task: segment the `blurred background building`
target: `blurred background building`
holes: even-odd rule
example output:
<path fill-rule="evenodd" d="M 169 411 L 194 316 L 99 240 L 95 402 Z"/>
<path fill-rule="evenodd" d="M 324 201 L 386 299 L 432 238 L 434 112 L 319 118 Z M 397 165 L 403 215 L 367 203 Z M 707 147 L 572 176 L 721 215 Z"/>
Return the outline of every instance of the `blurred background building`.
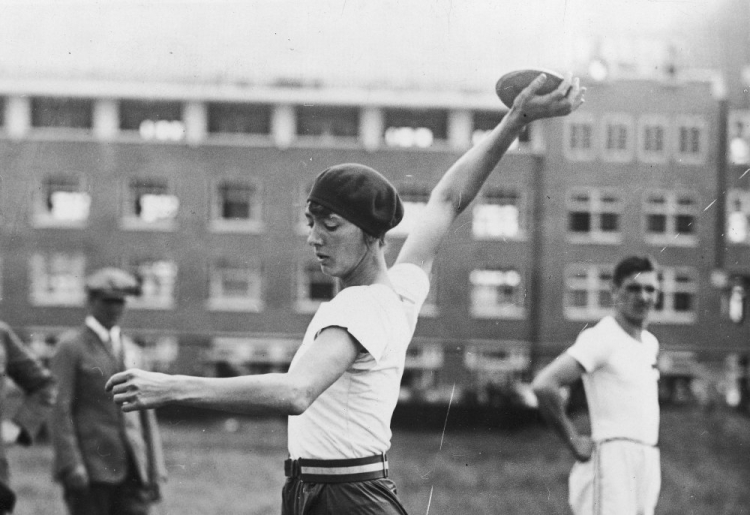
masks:
<path fill-rule="evenodd" d="M 608 310 L 612 264 L 628 253 L 651 253 L 663 267 L 663 291 L 652 328 L 662 343 L 662 398 L 680 401 L 694 395 L 693 377 L 720 378 L 727 401 L 740 402 L 750 346 L 747 291 L 750 286 L 750 9 L 748 0 L 679 3 L 641 2 L 640 17 L 619 3 L 598 10 L 591 1 L 566 2 L 570 9 L 537 0 L 538 17 L 531 27 L 521 25 L 522 13 L 500 13 L 497 6 L 451 11 L 441 2 L 413 12 L 328 1 L 318 10 L 287 17 L 294 1 L 270 0 L 242 8 L 232 3 L 141 6 L 126 3 L 106 12 L 96 5 L 13 5 L 0 25 L 10 42 L 0 52 L 0 316 L 44 354 L 52 351 L 58 334 L 82 321 L 85 301 L 83 278 L 98 267 L 113 265 L 133 270 L 143 282 L 143 295 L 134 301 L 125 323 L 159 370 L 219 376 L 285 370 L 317 305 L 336 293 L 336 285 L 321 273 L 305 243 L 304 200 L 314 176 L 332 163 L 357 161 L 376 167 L 396 183 L 406 203 L 405 221 L 388 236 L 388 257 L 393 259 L 440 174 L 499 121 L 506 111 L 493 94 L 494 81 L 504 72 L 526 65 L 573 70 L 589 88 L 585 107 L 569 117 L 530 125 L 444 244 L 402 381 L 404 401 L 443 402 L 456 393 L 466 402 L 497 404 L 525 391 L 517 387 Z M 372 35 L 389 27 L 386 36 L 404 39 L 387 45 Z M 507 25 L 475 24 L 481 13 Z M 517 44 L 533 36 L 537 46 Z"/>

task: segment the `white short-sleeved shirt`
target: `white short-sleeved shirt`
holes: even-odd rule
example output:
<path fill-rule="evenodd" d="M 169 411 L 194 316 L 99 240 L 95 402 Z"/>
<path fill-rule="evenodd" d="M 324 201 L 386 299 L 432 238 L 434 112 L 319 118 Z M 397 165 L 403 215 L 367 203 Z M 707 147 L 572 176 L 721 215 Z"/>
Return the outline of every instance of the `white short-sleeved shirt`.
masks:
<path fill-rule="evenodd" d="M 390 447 L 391 434 L 390 421 L 399 396 L 400 384 L 404 368 L 406 351 L 415 330 L 419 312 L 429 290 L 429 278 L 422 269 L 412 264 L 398 264 L 387 272 L 394 289 L 378 284 L 345 288 L 330 301 L 321 305 L 309 325 L 302 343 L 290 365 L 290 371 L 304 357 L 320 331 L 328 327 L 340 327 L 346 329 L 364 348 L 349 369 L 311 404 L 302 415 L 288 417 L 288 448 L 291 458 L 332 459 L 360 458 L 386 452 Z"/>
<path fill-rule="evenodd" d="M 658 341 L 652 333 L 642 330 L 641 342 L 631 337 L 612 316 L 607 316 L 594 326 L 581 332 L 576 341 L 567 351 L 585 370 L 583 381 L 590 413 L 592 437 L 596 442 L 611 438 L 630 438 L 653 446 L 658 442 L 659 420 L 658 389 L 657 383 L 659 375 L 657 367 Z"/>

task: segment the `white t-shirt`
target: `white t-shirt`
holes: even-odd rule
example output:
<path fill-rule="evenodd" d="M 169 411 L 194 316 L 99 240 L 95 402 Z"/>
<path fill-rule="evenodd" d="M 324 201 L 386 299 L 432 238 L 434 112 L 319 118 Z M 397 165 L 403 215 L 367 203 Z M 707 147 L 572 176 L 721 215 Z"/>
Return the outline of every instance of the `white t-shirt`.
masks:
<path fill-rule="evenodd" d="M 364 348 L 350 368 L 311 404 L 302 415 L 288 417 L 288 448 L 291 458 L 332 459 L 344 459 L 365 457 L 386 452 L 390 447 L 391 434 L 390 421 L 399 396 L 400 384 L 404 368 L 406 351 L 415 330 L 419 312 L 429 290 L 429 279 L 422 269 L 412 264 L 400 264 L 391 268 L 388 273 L 394 289 L 379 284 L 344 288 L 333 300 L 321 305 L 309 325 L 302 343 L 290 365 L 290 371 L 304 356 L 320 331 L 328 327 L 340 327 L 346 329 Z"/>
<path fill-rule="evenodd" d="M 597 441 L 613 438 L 630 438 L 653 446 L 658 442 L 659 420 L 658 389 L 657 383 L 659 375 L 657 367 L 658 341 L 650 332 L 643 330 L 640 341 L 630 337 L 612 316 L 607 316 L 593 327 L 583 331 L 567 352 L 582 365 L 585 370 L 583 381 L 590 413 L 592 438 Z"/>

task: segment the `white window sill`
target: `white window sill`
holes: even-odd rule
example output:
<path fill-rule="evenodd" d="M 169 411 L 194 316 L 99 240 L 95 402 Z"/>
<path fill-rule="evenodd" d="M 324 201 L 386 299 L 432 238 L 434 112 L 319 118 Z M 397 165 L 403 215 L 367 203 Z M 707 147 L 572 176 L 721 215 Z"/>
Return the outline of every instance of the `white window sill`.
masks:
<path fill-rule="evenodd" d="M 564 307 L 564 316 L 566 320 L 577 321 L 596 321 L 605 316 L 611 313 L 611 310 L 602 308 L 597 309 Z"/>
<path fill-rule="evenodd" d="M 33 306 L 40 307 L 79 307 L 85 305 L 85 298 L 70 298 L 48 297 L 35 296 L 35 297 L 30 298 L 30 302 Z"/>
<path fill-rule="evenodd" d="M 613 245 L 618 245 L 622 243 L 623 237 L 621 233 L 610 234 L 606 233 L 572 233 L 568 232 L 566 238 L 569 243 L 578 244 L 590 244 Z"/>
<path fill-rule="evenodd" d="M 647 244 L 656 246 L 677 247 L 696 247 L 698 244 L 698 239 L 696 236 L 676 235 L 645 235 L 644 239 Z"/>
<path fill-rule="evenodd" d="M 59 220 L 49 216 L 42 215 L 38 215 L 33 218 L 32 227 L 44 229 L 50 228 L 59 229 L 84 229 L 88 227 L 88 220 L 75 221 L 65 220 Z"/>
<path fill-rule="evenodd" d="M 141 300 L 143 299 L 136 300 L 134 299 L 129 301 L 128 305 L 128 309 L 135 310 L 173 310 L 175 307 L 175 303 L 173 299 L 169 299 L 168 301 L 154 300 Z"/>
<path fill-rule="evenodd" d="M 263 233 L 266 229 L 265 223 L 258 220 L 233 220 L 215 219 L 210 221 L 209 230 L 218 233 L 243 233 L 256 234 Z"/>
<path fill-rule="evenodd" d="M 241 312 L 250 312 L 255 313 L 262 312 L 265 307 L 263 301 L 252 299 L 226 299 L 215 298 L 207 300 L 206 304 L 206 309 L 210 311 Z"/>
<path fill-rule="evenodd" d="M 526 310 L 520 307 L 512 306 L 513 307 L 491 308 L 486 308 L 470 307 L 470 313 L 473 318 L 484 319 L 504 319 L 521 320 L 526 317 Z"/>
<path fill-rule="evenodd" d="M 147 222 L 135 217 L 127 217 L 121 219 L 120 224 L 121 229 L 125 230 L 138 231 L 170 232 L 177 230 L 177 224 L 175 220 L 163 220 L 152 222 Z"/>

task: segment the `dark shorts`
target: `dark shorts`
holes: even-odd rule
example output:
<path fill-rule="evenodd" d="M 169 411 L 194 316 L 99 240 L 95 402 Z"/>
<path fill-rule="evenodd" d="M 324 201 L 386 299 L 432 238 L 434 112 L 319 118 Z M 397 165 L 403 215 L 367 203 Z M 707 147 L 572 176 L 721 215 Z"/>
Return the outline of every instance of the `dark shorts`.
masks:
<path fill-rule="evenodd" d="M 392 480 L 386 478 L 347 483 L 316 483 L 304 482 L 297 478 L 288 478 L 282 490 L 282 515 L 408 515 L 397 496 L 396 487 Z"/>

